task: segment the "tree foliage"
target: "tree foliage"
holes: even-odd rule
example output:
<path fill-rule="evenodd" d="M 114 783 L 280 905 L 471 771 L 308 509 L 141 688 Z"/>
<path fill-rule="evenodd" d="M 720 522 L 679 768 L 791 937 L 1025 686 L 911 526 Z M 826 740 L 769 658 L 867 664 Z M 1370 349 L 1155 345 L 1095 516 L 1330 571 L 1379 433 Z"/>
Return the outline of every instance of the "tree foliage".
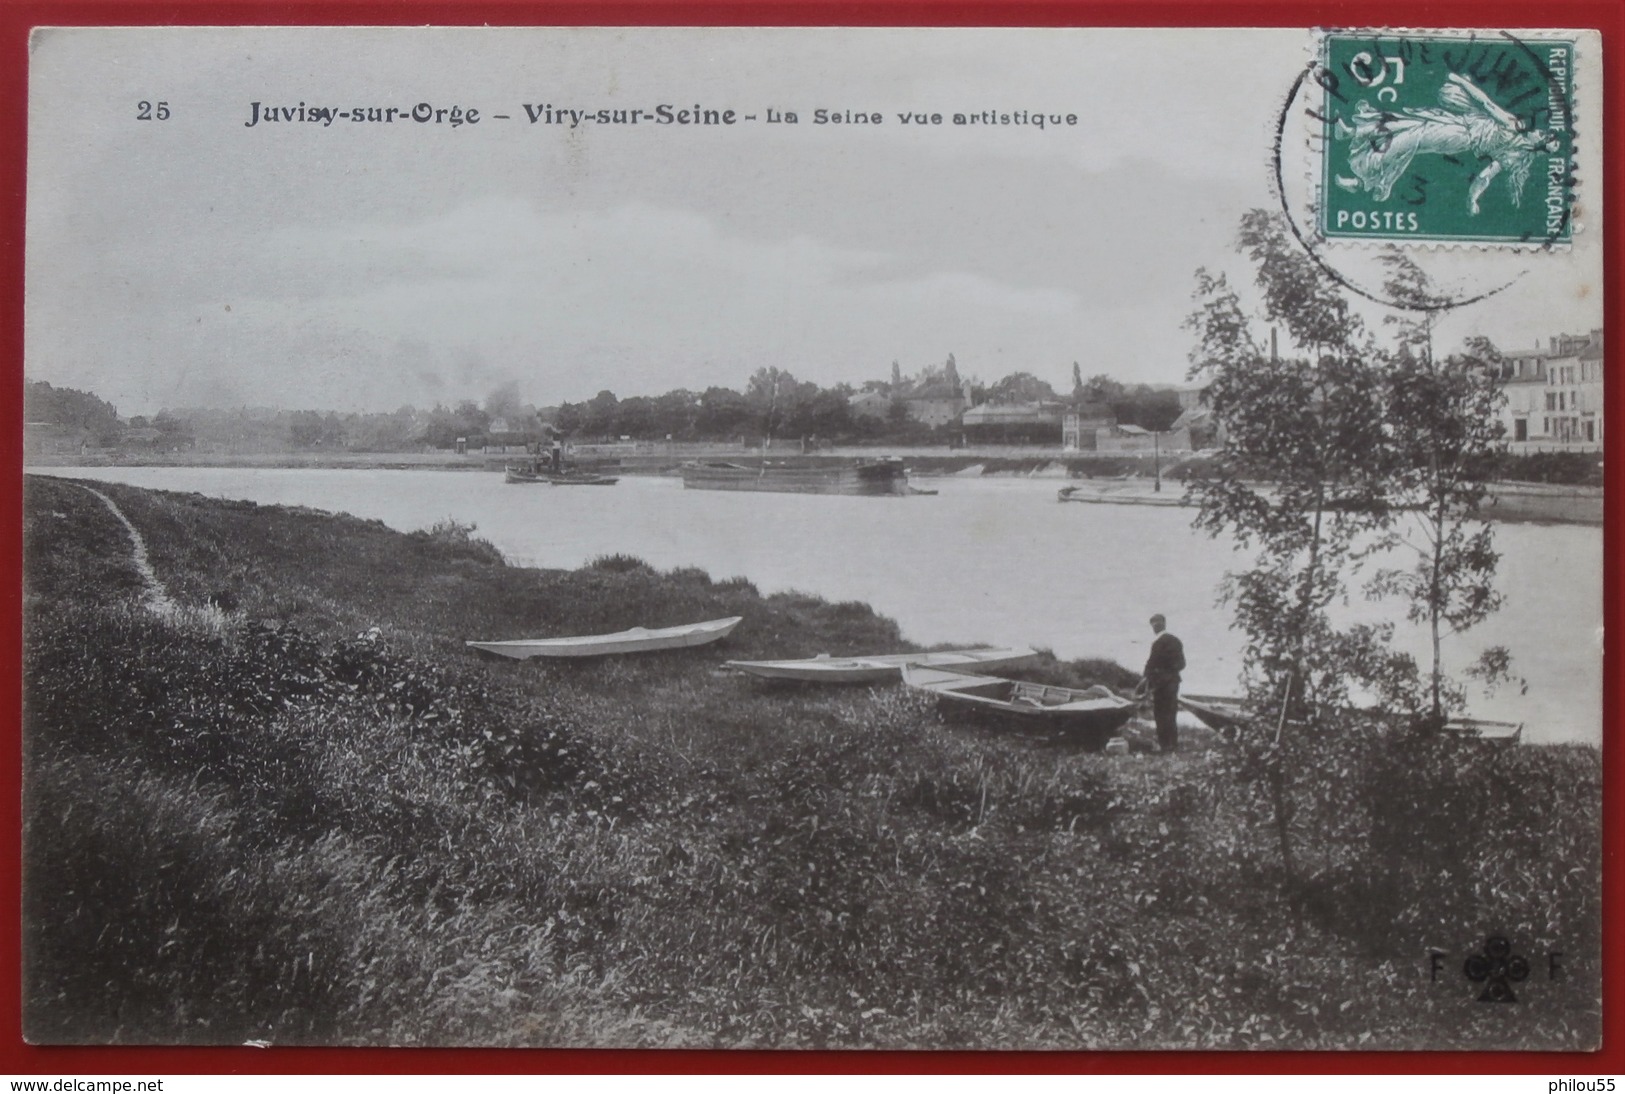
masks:
<path fill-rule="evenodd" d="M 1339 821 L 1323 811 L 1364 755 L 1419 755 L 1416 731 L 1438 730 L 1462 693 L 1443 670 L 1442 637 L 1481 622 L 1501 601 L 1493 583 L 1497 557 L 1479 511 L 1496 464 L 1499 359 L 1487 342 L 1475 341 L 1440 362 L 1432 352 L 1432 317 L 1442 303 L 1419 268 L 1402 258 L 1389 259 L 1389 292 L 1404 305 L 1379 341 L 1341 291 L 1266 212 L 1243 217 L 1238 249 L 1252 261 L 1264 321 L 1287 333 L 1287 353 L 1278 354 L 1273 330 L 1267 351 L 1237 293 L 1223 276 L 1197 271 L 1196 308 L 1187 323 L 1197 337 L 1191 377 L 1205 382 L 1208 404 L 1226 434 L 1225 445 L 1190 491 L 1200 506 L 1195 524 L 1215 536 L 1229 534 L 1250 554 L 1250 565 L 1228 575 L 1222 591 L 1244 636 L 1244 673 L 1257 715 L 1237 742 L 1236 771 L 1267 807 L 1287 892 L 1301 908 L 1329 876 L 1315 873 L 1298 852 L 1307 829 Z M 1340 625 L 1336 611 L 1361 584 L 1368 597 L 1402 597 L 1409 621 L 1429 626 L 1433 651 L 1425 685 L 1414 659 L 1391 648 L 1393 624 Z M 1488 681 L 1508 676 L 1509 654 L 1492 648 L 1470 672 Z M 1355 689 L 1379 703 L 1374 712 L 1355 709 Z"/>
<path fill-rule="evenodd" d="M 1018 371 L 1005 376 L 987 388 L 986 398 L 989 403 L 1010 404 L 1049 402 L 1058 400 L 1057 394 L 1049 383 L 1026 371 Z"/>
<path fill-rule="evenodd" d="M 1256 210 L 1243 218 L 1238 247 L 1253 263 L 1264 320 L 1287 331 L 1290 353 L 1267 352 L 1236 292 L 1223 276 L 1199 271 L 1190 328 L 1198 335 L 1191 376 L 1206 382 L 1208 402 L 1227 434 L 1226 445 L 1191 490 L 1200 507 L 1196 525 L 1214 535 L 1229 534 L 1254 555 L 1251 567 L 1229 576 L 1224 590 L 1246 639 L 1248 685 L 1269 696 L 1288 695 L 1295 716 L 1347 707 L 1356 685 L 1392 706 L 1414 710 L 1421 704 L 1414 662 L 1388 648 L 1391 626 L 1338 627 L 1333 610 L 1348 599 L 1351 583 L 1368 564 L 1376 568 L 1363 587 L 1371 596 L 1402 595 L 1411 621 L 1431 624 L 1435 638 L 1427 706 L 1436 717 L 1451 694 L 1442 668 L 1438 638 L 1478 623 L 1497 606 L 1491 533 L 1477 517 L 1494 464 L 1499 393 L 1494 349 L 1480 340 L 1441 362 L 1432 359 L 1429 308 L 1438 301 L 1415 266 L 1395 264 L 1392 287 L 1417 306 L 1388 343 L 1379 342 L 1341 292 L 1270 215 Z M 1415 553 L 1414 566 L 1395 565 L 1398 548 Z"/>
<path fill-rule="evenodd" d="M 120 428 L 118 414 L 114 406 L 91 393 L 69 388 L 57 388 L 44 381 L 27 381 L 24 387 L 24 421 L 41 422 L 83 429 L 104 444 L 104 438 L 116 437 Z"/>

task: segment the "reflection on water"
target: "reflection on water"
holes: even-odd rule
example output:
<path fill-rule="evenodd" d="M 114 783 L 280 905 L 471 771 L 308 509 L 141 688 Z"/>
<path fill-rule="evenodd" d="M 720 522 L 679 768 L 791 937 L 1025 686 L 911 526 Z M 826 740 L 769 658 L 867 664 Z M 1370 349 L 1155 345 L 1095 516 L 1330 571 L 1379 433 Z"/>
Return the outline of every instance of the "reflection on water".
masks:
<path fill-rule="evenodd" d="M 417 471 L 95 468 L 50 473 L 353 513 L 408 531 L 450 516 L 473 524 L 517 564 L 571 568 L 602 554 L 629 552 L 661 568 L 695 565 L 717 577 L 746 576 L 765 592 L 796 589 L 836 600 L 861 600 L 896 620 L 915 643 L 976 642 L 1047 647 L 1062 657 L 1105 657 L 1138 668 L 1152 638 L 1146 619 L 1159 611 L 1186 644 L 1186 690 L 1223 693 L 1235 689 L 1241 642 L 1214 596 L 1223 573 L 1241 562 L 1229 545 L 1191 530 L 1189 509 L 1055 503 L 1056 480 L 933 479 L 939 497 L 859 498 L 684 490 L 676 478 L 625 477 L 614 487 L 509 486 L 499 474 Z M 1450 666 L 1459 669 L 1488 645 L 1507 644 L 1529 689 L 1473 698 L 1472 713 L 1527 722 L 1526 741 L 1601 741 L 1602 532 L 1597 527 L 1497 525 L 1505 606 L 1495 617 L 1445 648 Z M 1399 606 L 1355 603 L 1350 618 L 1401 620 Z M 1402 624 L 1400 644 L 1422 661 L 1427 649 L 1425 632 Z"/>

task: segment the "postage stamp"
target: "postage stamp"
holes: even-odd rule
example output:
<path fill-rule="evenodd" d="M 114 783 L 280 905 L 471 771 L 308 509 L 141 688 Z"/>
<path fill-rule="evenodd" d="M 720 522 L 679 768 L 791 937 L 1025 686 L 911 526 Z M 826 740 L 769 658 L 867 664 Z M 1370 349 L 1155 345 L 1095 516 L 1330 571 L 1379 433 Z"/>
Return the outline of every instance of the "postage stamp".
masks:
<path fill-rule="evenodd" d="M 1324 91 L 1320 230 L 1326 239 L 1566 245 L 1572 236 L 1576 183 L 1573 128 L 1575 39 L 1520 36 L 1514 33 L 1331 33 L 1323 39 L 1318 79 Z"/>

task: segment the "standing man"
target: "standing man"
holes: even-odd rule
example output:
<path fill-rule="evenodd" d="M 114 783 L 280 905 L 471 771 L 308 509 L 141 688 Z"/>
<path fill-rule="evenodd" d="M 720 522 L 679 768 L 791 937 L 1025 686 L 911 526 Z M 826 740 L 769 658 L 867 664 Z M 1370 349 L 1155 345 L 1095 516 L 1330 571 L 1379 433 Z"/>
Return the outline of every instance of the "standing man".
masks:
<path fill-rule="evenodd" d="M 1154 614 L 1149 621 L 1155 635 L 1145 667 L 1143 686 L 1151 694 L 1159 748 L 1164 754 L 1177 751 L 1178 745 L 1176 721 L 1180 675 L 1186 664 L 1181 640 L 1167 631 L 1164 615 Z"/>

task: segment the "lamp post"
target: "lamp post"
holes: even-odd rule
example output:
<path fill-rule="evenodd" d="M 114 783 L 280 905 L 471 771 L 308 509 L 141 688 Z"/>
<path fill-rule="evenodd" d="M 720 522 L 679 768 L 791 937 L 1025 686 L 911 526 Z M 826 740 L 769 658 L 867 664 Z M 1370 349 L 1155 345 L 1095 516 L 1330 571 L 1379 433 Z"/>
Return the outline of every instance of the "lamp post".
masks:
<path fill-rule="evenodd" d="M 1154 492 L 1160 493 L 1161 489 L 1160 468 L 1160 431 L 1153 431 L 1154 455 Z"/>

